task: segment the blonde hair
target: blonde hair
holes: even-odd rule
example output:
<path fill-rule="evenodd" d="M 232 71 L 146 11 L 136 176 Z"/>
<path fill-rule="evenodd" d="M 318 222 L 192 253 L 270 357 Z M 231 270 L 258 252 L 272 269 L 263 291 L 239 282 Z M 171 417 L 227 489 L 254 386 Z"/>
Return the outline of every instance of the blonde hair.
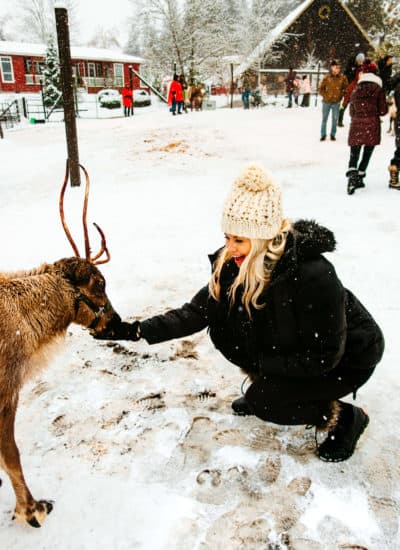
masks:
<path fill-rule="evenodd" d="M 236 294 L 239 287 L 243 287 L 243 292 L 241 300 L 250 318 L 251 314 L 250 305 L 258 310 L 265 307 L 265 303 L 258 303 L 261 294 L 270 281 L 272 272 L 277 262 L 283 254 L 285 249 L 288 234 L 292 229 L 292 223 L 287 219 L 283 219 L 280 231 L 273 239 L 250 239 L 251 243 L 251 250 L 239 268 L 239 272 L 229 290 L 230 305 L 232 306 L 235 300 Z M 210 283 L 209 287 L 211 295 L 216 301 L 219 301 L 221 292 L 220 279 L 221 272 L 225 263 L 232 258 L 231 253 L 225 247 L 219 255 Z"/>

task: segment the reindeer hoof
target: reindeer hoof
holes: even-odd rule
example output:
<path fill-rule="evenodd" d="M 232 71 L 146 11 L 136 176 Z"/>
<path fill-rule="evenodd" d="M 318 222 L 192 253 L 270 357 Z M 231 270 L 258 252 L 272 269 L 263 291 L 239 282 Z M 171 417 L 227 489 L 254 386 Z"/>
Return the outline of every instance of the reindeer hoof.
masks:
<path fill-rule="evenodd" d="M 15 512 L 15 518 L 21 521 L 27 522 L 31 526 L 35 528 L 39 528 L 43 524 L 44 520 L 48 514 L 52 511 L 53 507 L 53 503 L 51 501 L 41 500 L 39 501 L 35 501 L 32 506 L 30 506 L 22 512 Z"/>

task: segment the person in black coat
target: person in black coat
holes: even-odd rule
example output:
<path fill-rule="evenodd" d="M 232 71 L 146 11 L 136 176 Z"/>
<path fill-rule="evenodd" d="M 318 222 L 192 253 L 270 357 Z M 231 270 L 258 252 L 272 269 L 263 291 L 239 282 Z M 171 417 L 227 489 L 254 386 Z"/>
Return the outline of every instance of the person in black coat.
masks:
<path fill-rule="evenodd" d="M 382 80 L 384 92 L 387 93 L 390 91 L 390 81 L 392 76 L 393 64 L 393 55 L 389 54 L 378 60 L 378 64 L 379 74 Z"/>
<path fill-rule="evenodd" d="M 400 166 L 400 72 L 394 75 L 390 82 L 390 87 L 394 92 L 394 99 L 396 106 L 397 112 L 394 126 L 395 128 L 395 145 L 396 147 L 394 155 L 390 163 L 389 170 L 390 176 L 389 187 L 395 189 L 400 190 L 399 174 Z"/>
<path fill-rule="evenodd" d="M 225 246 L 210 257 L 212 268 L 212 280 L 182 307 L 140 322 L 127 323 L 116 317 L 113 327 L 100 336 L 106 339 L 144 340 L 152 344 L 186 336 L 207 328 L 215 347 L 230 361 L 248 374 L 251 384 L 245 394 L 232 403 L 233 412 L 242 415 L 255 415 L 264 420 L 284 425 L 307 424 L 327 432 L 327 438 L 317 448 L 318 457 L 327 461 L 343 461 L 351 456 L 359 438 L 369 422 L 368 415 L 360 408 L 341 400 L 345 395 L 354 394 L 370 378 L 383 353 L 384 343 L 382 332 L 370 314 L 351 292 L 343 287 L 332 264 L 322 255 L 335 249 L 335 238 L 331 231 L 312 221 L 299 220 L 293 224 L 282 216 L 281 191 L 270 175 L 257 166 L 249 166 L 235 182 L 224 208 L 222 225 L 226 241 Z"/>

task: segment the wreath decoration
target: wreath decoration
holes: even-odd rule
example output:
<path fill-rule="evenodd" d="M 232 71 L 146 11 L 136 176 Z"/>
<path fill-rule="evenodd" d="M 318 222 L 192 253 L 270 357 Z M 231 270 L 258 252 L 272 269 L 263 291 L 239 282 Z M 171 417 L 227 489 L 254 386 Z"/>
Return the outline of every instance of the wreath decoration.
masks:
<path fill-rule="evenodd" d="M 328 5 L 324 5 L 320 7 L 318 13 L 319 17 L 323 20 L 325 20 L 329 19 L 331 13 L 331 9 Z"/>

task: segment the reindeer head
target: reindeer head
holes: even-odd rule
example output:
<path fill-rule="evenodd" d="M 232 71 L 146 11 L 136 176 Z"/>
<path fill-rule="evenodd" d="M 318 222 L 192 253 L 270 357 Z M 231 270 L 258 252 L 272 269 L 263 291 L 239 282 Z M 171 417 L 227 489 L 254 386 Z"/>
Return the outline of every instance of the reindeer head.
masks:
<path fill-rule="evenodd" d="M 64 278 L 73 286 L 75 295 L 75 322 L 91 329 L 95 333 L 99 333 L 105 330 L 111 322 L 119 319 L 118 315 L 114 310 L 106 294 L 106 284 L 103 276 L 95 265 L 105 263 L 111 259 L 107 247 L 104 233 L 98 225 L 94 224 L 101 236 L 101 247 L 99 252 L 91 257 L 91 252 L 86 220 L 90 183 L 89 177 L 84 167 L 80 165 L 85 175 L 86 180 L 85 195 L 83 211 L 83 223 L 86 258 L 81 258 L 77 247 L 66 224 L 63 207 L 65 190 L 68 182 L 69 174 L 69 164 L 67 160 L 66 172 L 60 196 L 59 207 L 62 224 L 68 239 L 75 253 L 75 257 L 63 259 L 54 264 Z M 102 260 L 100 258 L 105 252 L 106 258 Z"/>

